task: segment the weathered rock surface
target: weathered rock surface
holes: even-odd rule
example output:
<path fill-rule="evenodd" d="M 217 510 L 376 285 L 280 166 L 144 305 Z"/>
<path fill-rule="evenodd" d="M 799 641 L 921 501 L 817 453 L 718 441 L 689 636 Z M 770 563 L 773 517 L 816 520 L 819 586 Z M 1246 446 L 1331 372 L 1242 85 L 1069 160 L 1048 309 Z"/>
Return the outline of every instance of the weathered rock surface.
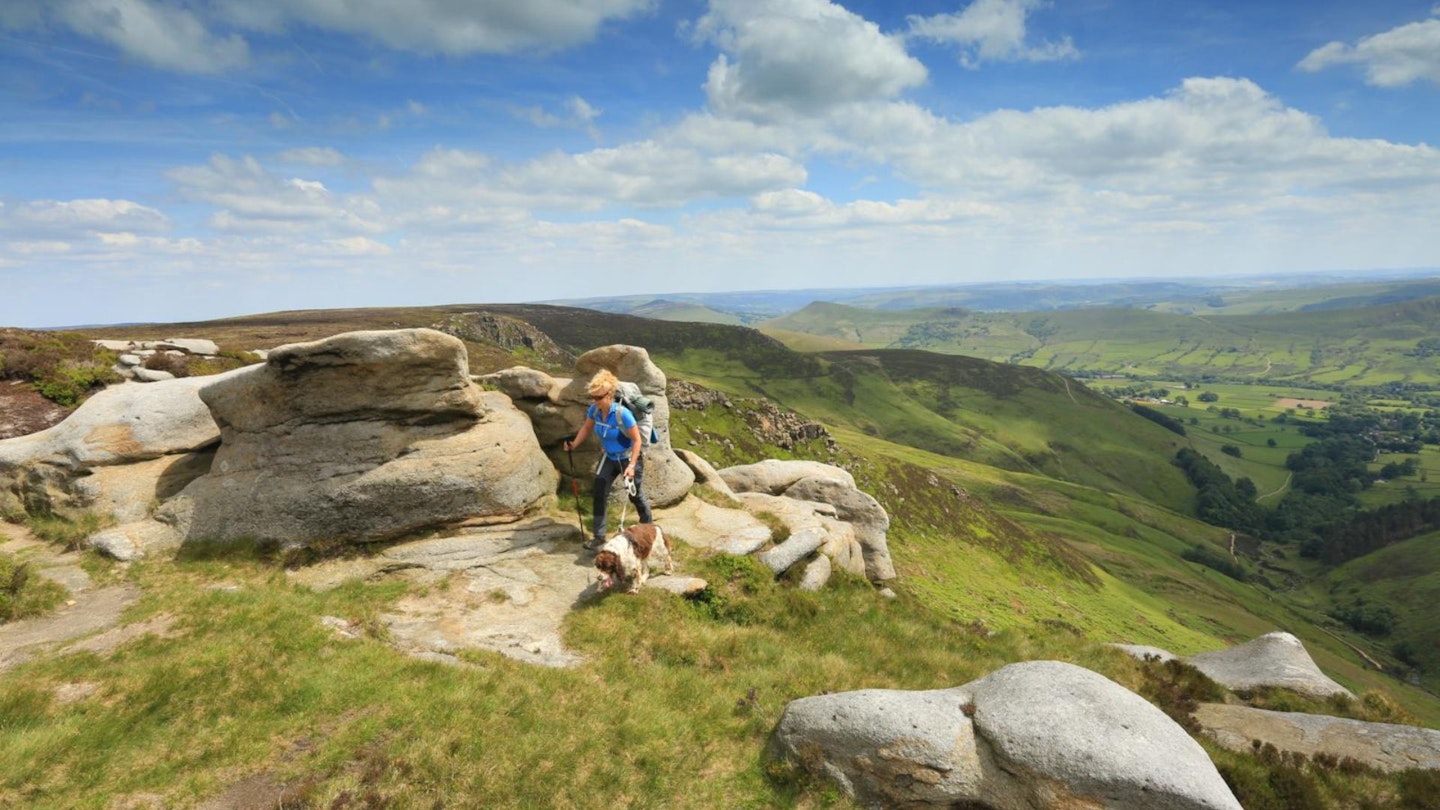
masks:
<path fill-rule="evenodd" d="M 1136 645 L 1114 643 L 1106 645 L 1126 653 L 1135 658 L 1142 661 L 1152 657 L 1162 663 L 1177 658 L 1174 654 L 1160 648 L 1142 645 Z"/>
<path fill-rule="evenodd" d="M 854 527 L 853 538 L 859 544 L 864 564 L 864 575 L 873 581 L 883 581 L 895 577 L 895 572 L 888 548 L 889 516 L 877 500 L 857 488 L 852 475 L 844 469 L 819 462 L 771 459 L 753 464 L 730 467 L 718 472 L 732 490 L 744 498 L 745 494 L 779 496 L 805 503 L 823 503 L 833 507 L 834 517 Z M 829 555 L 838 563 L 849 569 L 849 552 L 840 552 Z"/>
<path fill-rule="evenodd" d="M 736 494 L 729 486 L 710 463 L 692 451 L 680 448 L 675 448 L 674 452 L 691 470 L 694 475 L 696 484 L 711 488 L 721 495 L 728 498 L 735 498 Z"/>
<path fill-rule="evenodd" d="M 954 689 L 914 692 L 867 690 L 799 699 L 788 706 L 773 738 L 777 754 L 814 766 L 863 803 L 873 807 L 981 806 L 998 808 L 1095 807 L 1158 810 L 1240 807 L 1201 747 L 1163 713 L 1137 695 L 1089 670 L 1058 662 L 1028 662 L 1007 666 L 978 681 Z"/>
<path fill-rule="evenodd" d="M 1232 648 L 1189 656 L 1184 660 L 1221 685 L 1233 690 L 1243 690 L 1264 687 L 1280 687 L 1290 689 L 1304 695 L 1321 698 L 1337 695 L 1355 698 L 1351 692 L 1325 675 L 1314 662 L 1298 638 L 1287 632 L 1273 632 Z"/>
<path fill-rule="evenodd" d="M 770 543 L 772 532 L 768 526 L 746 511 L 717 507 L 695 498 L 688 498 L 678 504 L 655 510 L 655 521 L 661 524 L 669 537 L 676 538 L 689 545 L 711 549 L 738 556 L 752 553 Z"/>
<path fill-rule="evenodd" d="M 150 385 L 118 385 L 96 393 L 59 424 L 40 432 L 0 441 L 0 471 L 23 464 L 47 464 L 71 470 L 127 463 L 197 450 L 217 442 L 221 432 L 198 393 L 201 388 L 246 371 L 240 369 L 219 375 L 178 379 Z"/>
<path fill-rule="evenodd" d="M 553 667 L 573 667 L 583 660 L 564 646 L 559 629 L 566 615 L 577 606 L 603 595 L 597 590 L 592 553 L 582 550 L 578 528 L 548 515 L 511 524 L 477 527 L 456 535 L 398 544 L 368 559 L 331 561 L 288 573 L 291 581 L 322 591 L 352 580 L 398 575 L 433 586 L 421 593 L 407 596 L 383 617 L 392 643 L 411 654 L 450 655 L 467 648 L 493 651 L 528 663 Z M 705 580 L 679 575 L 655 575 L 645 586 L 684 595 L 706 588 Z"/>
<path fill-rule="evenodd" d="M 759 560 L 777 574 L 784 573 L 792 566 L 808 557 L 819 549 L 825 540 L 825 533 L 818 529 L 810 529 L 792 535 L 775 547 L 758 555 Z"/>
<path fill-rule="evenodd" d="M 872 581 L 881 581 L 894 578 L 895 572 L 888 548 L 889 515 L 875 498 L 834 478 L 824 477 L 807 477 L 799 480 L 784 491 L 786 497 L 802 500 L 826 503 L 835 507 L 837 517 L 855 527 L 855 539 L 859 542 L 864 556 L 866 574 Z"/>
<path fill-rule="evenodd" d="M 124 562 L 129 562 L 147 556 L 153 556 L 177 549 L 183 540 L 174 527 L 152 520 L 138 520 L 100 531 L 85 540 L 88 546 L 113 559 Z"/>
<path fill-rule="evenodd" d="M 828 582 L 832 573 L 832 565 L 830 557 L 821 554 L 807 564 L 798 586 L 801 591 L 820 591 Z"/>
<path fill-rule="evenodd" d="M 819 550 L 838 567 L 858 576 L 866 576 L 866 567 L 862 549 L 856 538 L 857 530 L 855 526 L 836 517 L 836 509 L 832 505 L 758 493 L 743 493 L 736 496 L 746 509 L 756 514 L 767 513 L 781 519 L 792 536 L 819 530 L 825 538 Z"/>
<path fill-rule="evenodd" d="M 769 459 L 752 464 L 732 466 L 718 472 L 735 493 L 752 492 L 774 495 L 780 495 L 800 480 L 808 478 L 835 479 L 852 489 L 856 486 L 853 476 L 847 471 L 836 466 L 814 461 Z"/>
<path fill-rule="evenodd" d="M 366 542 L 479 518 L 512 519 L 552 498 L 558 475 L 538 447 L 529 423 L 504 395 L 482 392 L 470 383 L 463 343 L 431 329 L 349 333 L 272 350 L 265 364 L 244 368 L 202 389 L 201 395 L 221 429 L 221 444 L 209 471 L 160 508 L 158 518 L 175 526 L 184 538 L 227 541 L 244 538 L 298 545 L 324 540 Z"/>
<path fill-rule="evenodd" d="M 650 359 L 645 349 L 633 346 L 613 345 L 590 350 L 576 360 L 576 375 L 572 379 L 554 378 L 534 370 L 520 367 L 505 370 L 480 378 L 485 384 L 497 387 L 512 399 L 531 419 L 536 439 L 556 467 L 588 484 L 599 459 L 598 445 L 592 437 L 583 447 L 568 454 L 562 449 L 562 442 L 577 432 L 584 422 L 586 409 L 590 403 L 587 390 L 590 379 L 601 369 L 608 369 L 621 380 L 635 383 L 654 404 L 653 425 L 658 441 L 644 447 L 644 493 L 653 508 L 676 504 L 686 496 L 695 481 L 695 473 L 674 452 L 670 444 L 670 410 L 666 399 L 666 376 Z"/>
<path fill-rule="evenodd" d="M 221 432 L 198 393 L 205 386 L 244 370 L 224 374 L 172 380 L 148 385 L 124 384 L 96 393 L 60 423 L 40 432 L 0 441 L 0 511 L 67 514 L 84 510 L 118 514 L 121 520 L 135 519 L 202 472 Z"/>
<path fill-rule="evenodd" d="M 1232 751 L 1251 752 L 1253 740 L 1273 744 L 1277 749 L 1307 755 L 1326 754 L 1341 758 L 1349 757 L 1381 770 L 1440 769 L 1440 731 L 1410 726 L 1365 722 L 1321 715 L 1270 711 L 1241 706 L 1203 703 L 1194 714 L 1206 735 Z"/>

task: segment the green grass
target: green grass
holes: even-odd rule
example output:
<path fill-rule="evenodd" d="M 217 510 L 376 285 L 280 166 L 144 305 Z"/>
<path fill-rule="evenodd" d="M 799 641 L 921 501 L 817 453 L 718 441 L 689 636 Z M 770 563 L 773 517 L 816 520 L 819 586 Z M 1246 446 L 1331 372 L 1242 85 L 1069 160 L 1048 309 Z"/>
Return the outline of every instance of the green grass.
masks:
<path fill-rule="evenodd" d="M 1435 620 L 1435 606 L 1440 599 L 1440 533 L 1430 533 L 1385 548 L 1343 565 L 1327 574 L 1308 590 L 1318 606 L 1325 608 L 1351 602 L 1358 596 L 1393 609 L 1397 618 L 1395 629 L 1373 643 L 1387 653 L 1382 656 L 1401 678 L 1415 670 L 1425 685 L 1432 689 L 1440 688 L 1440 628 Z M 1411 647 L 1413 664 L 1397 660 L 1393 653 L 1394 647 L 1403 643 Z"/>
<path fill-rule="evenodd" d="M 81 511 L 69 517 L 58 515 L 27 515 L 24 519 L 25 524 L 31 533 L 43 540 L 60 546 L 67 550 L 77 550 L 84 540 L 110 523 L 110 518 L 90 511 Z"/>
<path fill-rule="evenodd" d="M 60 585 L 39 575 L 32 566 L 8 554 L 0 553 L 0 623 L 47 614 L 64 601 L 68 592 Z"/>
<path fill-rule="evenodd" d="M 1195 407 L 1177 415 L 1200 421 L 1183 440 L 1057 374 L 913 352 L 838 352 L 803 357 L 751 329 L 663 322 L 546 307 L 496 308 L 535 323 L 571 351 L 623 340 L 647 345 L 666 372 L 744 396 L 764 396 L 825 424 L 842 448 L 833 457 L 821 441 L 783 452 L 759 443 L 744 425 L 745 406 L 673 413 L 673 439 L 721 467 L 766 457 L 805 457 L 843 464 L 891 513 L 896 600 L 844 576 L 819 594 L 798 593 L 743 560 L 686 555 L 686 568 L 709 579 L 714 588 L 694 603 L 656 592 L 588 605 L 567 619 L 567 643 L 589 660 L 575 670 L 538 670 L 488 653 L 466 652 L 460 669 L 407 659 L 384 644 L 381 616 L 406 588 L 402 583 L 360 583 L 321 595 L 291 586 L 267 560 L 208 556 L 132 566 L 127 573 L 147 594 L 125 620 L 175 616 L 175 637 L 137 639 L 109 657 L 80 654 L 32 663 L 0 679 L 0 806 L 104 807 L 153 794 L 170 804 L 193 804 L 245 776 L 261 772 L 290 787 L 286 806 L 385 805 L 744 807 L 849 806 L 800 772 L 769 766 L 760 755 L 785 703 L 799 696 L 866 687 L 925 689 L 958 685 L 1012 661 L 1045 658 L 1074 661 L 1138 689 L 1145 679 L 1140 664 L 1101 645 L 1107 641 L 1154 644 L 1182 654 L 1217 648 L 1281 628 L 1298 634 L 1324 671 L 1360 693 L 1383 689 L 1414 718 L 1440 726 L 1440 700 L 1367 668 L 1346 642 L 1378 654 L 1377 642 L 1351 634 L 1324 617 L 1328 593 L 1241 583 L 1181 558 L 1197 542 L 1222 550 L 1225 532 L 1186 517 L 1188 490 L 1169 461 L 1178 442 L 1189 441 L 1234 474 L 1250 475 L 1265 492 L 1283 455 L 1302 441 L 1294 431 L 1237 422 Z M 1390 372 L 1361 351 L 1303 344 L 1281 348 L 1255 324 L 1215 319 L 1047 313 L 1002 323 L 936 310 L 899 333 L 912 346 L 934 335 L 1010 357 L 1035 364 L 1078 369 L 1118 362 L 1138 371 L 1211 367 L 1232 375 L 1288 374 L 1313 359 L 1346 381 Z M 480 308 L 460 307 L 279 314 L 224 322 L 231 344 L 262 346 L 367 326 L 424 325 Z M 1263 386 L 1215 385 L 1222 406 L 1262 415 L 1276 393 L 1299 390 L 1270 381 Z M 1337 589 L 1364 581 L 1421 605 L 1435 601 L 1427 585 L 1347 574 Z M 342 641 L 318 622 L 323 615 L 346 617 L 371 635 Z M 1270 781 L 1275 767 L 1217 755 L 1224 767 Z M 93 684 L 91 697 L 64 704 L 54 690 L 65 684 Z M 1373 328 L 1332 316 L 1331 320 L 1380 347 Z M 1379 780 L 1357 795 L 1393 795 L 1395 783 Z M 1092 337 L 1064 342 L 1064 329 L 1084 327 Z M 858 319 L 850 326 L 875 338 L 877 325 Z M 1218 452 L 1225 442 L 1243 447 L 1240 460 Z M 1268 562 L 1314 573 L 1294 559 Z"/>
<path fill-rule="evenodd" d="M 1417 344 L 1440 328 L 1440 299 L 1429 298 L 1381 305 L 1357 298 L 1355 308 L 1242 314 L 1184 314 L 1129 308 L 1096 308 L 1030 312 L 984 313 L 942 308 L 876 310 L 836 304 L 817 304 L 764 324 L 777 337 L 800 332 L 850 342 L 869 348 L 906 347 L 1019 363 L 1076 374 L 1122 374 L 1135 377 L 1202 376 L 1256 381 L 1371 386 L 1397 382 L 1424 385 L 1440 384 L 1440 374 L 1431 358 L 1413 354 Z"/>
<path fill-rule="evenodd" d="M 865 582 L 842 577 L 822 594 L 801 593 L 775 583 L 749 561 L 691 555 L 688 561 L 716 586 L 709 602 L 693 604 L 659 592 L 604 600 L 572 614 L 566 638 L 590 663 L 573 670 L 537 669 L 490 654 L 468 653 L 469 668 L 409 660 L 375 638 L 339 640 L 318 619 L 333 614 L 370 628 L 403 584 L 355 584 L 322 595 L 289 585 L 276 569 L 252 560 L 137 565 L 130 573 L 146 594 L 126 620 L 175 615 L 174 637 L 136 639 L 108 658 L 85 653 L 30 664 L 0 681 L 0 801 L 38 808 L 98 808 L 148 793 L 171 803 L 191 804 L 250 774 L 266 773 L 315 808 L 330 806 L 344 794 L 395 807 L 486 806 L 792 807 L 834 805 L 833 790 L 806 791 L 803 776 L 767 766 L 760 755 L 785 703 L 800 696 L 865 687 L 921 689 L 963 683 L 1015 659 L 1059 658 L 1127 678 L 1127 663 L 1066 634 L 1007 632 L 981 637 L 925 609 L 914 598 L 883 599 Z M 90 684 L 90 696 L 70 704 L 58 701 L 53 690 L 64 684 Z"/>

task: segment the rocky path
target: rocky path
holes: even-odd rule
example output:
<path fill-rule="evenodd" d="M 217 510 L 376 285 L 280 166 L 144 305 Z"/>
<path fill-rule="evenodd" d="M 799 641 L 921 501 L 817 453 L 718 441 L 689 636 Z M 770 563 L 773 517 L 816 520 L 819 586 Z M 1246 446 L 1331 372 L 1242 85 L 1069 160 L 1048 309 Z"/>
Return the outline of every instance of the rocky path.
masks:
<path fill-rule="evenodd" d="M 80 565 L 80 555 L 73 552 L 62 552 L 34 537 L 21 527 L 0 521 L 0 551 L 30 564 L 37 574 L 57 582 L 71 592 L 68 601 L 52 615 L 0 625 L 0 672 L 16 666 L 45 651 L 79 646 L 71 643 L 83 637 L 99 635 L 84 642 L 92 650 L 97 637 L 102 648 L 107 643 L 118 644 L 126 636 L 113 638 L 102 632 L 115 628 L 123 611 L 138 600 L 140 591 L 131 584 L 97 587 Z"/>

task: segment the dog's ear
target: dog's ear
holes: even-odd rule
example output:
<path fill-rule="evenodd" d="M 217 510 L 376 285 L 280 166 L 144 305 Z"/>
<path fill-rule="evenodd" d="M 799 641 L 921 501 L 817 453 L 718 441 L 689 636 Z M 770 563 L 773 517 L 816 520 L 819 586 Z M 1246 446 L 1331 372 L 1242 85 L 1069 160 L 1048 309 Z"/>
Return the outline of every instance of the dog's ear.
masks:
<path fill-rule="evenodd" d="M 619 576 L 619 558 L 614 552 L 606 550 L 607 551 L 600 551 L 596 556 L 594 562 L 594 567 L 601 571 L 615 576 Z"/>

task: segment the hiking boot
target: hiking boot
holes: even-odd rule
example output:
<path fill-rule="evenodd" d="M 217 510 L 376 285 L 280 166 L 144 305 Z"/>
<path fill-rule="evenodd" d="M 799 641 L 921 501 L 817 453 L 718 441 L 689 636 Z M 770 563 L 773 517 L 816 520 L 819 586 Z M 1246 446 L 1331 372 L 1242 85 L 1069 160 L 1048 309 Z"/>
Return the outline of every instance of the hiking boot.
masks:
<path fill-rule="evenodd" d="M 584 550 L 598 550 L 603 546 L 604 542 L 603 538 L 597 537 L 588 540 L 583 543 Z"/>

